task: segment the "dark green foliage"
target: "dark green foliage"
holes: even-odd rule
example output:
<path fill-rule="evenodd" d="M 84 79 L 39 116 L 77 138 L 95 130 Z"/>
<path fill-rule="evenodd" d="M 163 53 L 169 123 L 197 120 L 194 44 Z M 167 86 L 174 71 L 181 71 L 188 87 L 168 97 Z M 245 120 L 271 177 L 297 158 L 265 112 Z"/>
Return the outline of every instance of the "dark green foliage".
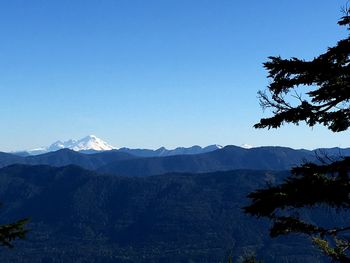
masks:
<path fill-rule="evenodd" d="M 342 262 L 346 262 L 346 255 L 345 251 L 347 247 L 345 243 L 349 245 L 347 241 L 347 236 L 350 230 L 350 226 L 323 226 L 318 224 L 305 222 L 299 215 L 297 211 L 302 208 L 313 207 L 322 205 L 337 209 L 338 212 L 343 211 L 350 208 L 350 182 L 348 174 L 350 170 L 350 157 L 345 159 L 328 164 L 318 165 L 310 163 L 304 164 L 303 166 L 292 169 L 292 176 L 285 179 L 283 183 L 250 193 L 248 196 L 252 201 L 251 205 L 244 208 L 245 212 L 260 217 L 266 217 L 271 219 L 273 224 L 270 230 L 270 235 L 274 237 L 291 233 L 303 233 L 309 235 L 317 246 L 333 258 Z M 329 243 L 330 239 L 335 244 L 333 248 Z M 335 253 L 341 251 L 342 255 Z"/>
<path fill-rule="evenodd" d="M 293 176 L 289 177 L 281 184 L 277 186 L 271 186 L 266 189 L 258 190 L 248 195 L 253 202 L 253 204 L 245 208 L 245 212 L 259 216 L 271 217 L 276 215 L 275 211 L 280 208 L 286 209 L 291 208 L 300 208 L 306 206 L 311 206 L 323 203 L 332 207 L 345 208 L 350 208 L 350 202 L 349 196 L 350 190 L 350 183 L 346 171 L 350 169 L 350 158 L 343 159 L 345 160 L 334 162 L 328 165 L 318 165 L 310 163 L 304 164 L 303 166 L 292 169 Z"/>
<path fill-rule="evenodd" d="M 311 207 L 320 204 L 324 204 L 332 207 L 341 208 L 350 208 L 350 183 L 347 174 L 343 175 L 344 169 L 350 169 L 350 158 L 346 159 L 327 165 L 306 164 L 292 170 L 293 175 L 285 179 L 284 182 L 276 186 L 269 186 L 268 188 L 259 190 L 249 194 L 248 197 L 252 199 L 252 204 L 244 208 L 246 212 L 261 217 L 277 218 L 279 225 L 283 222 L 287 222 L 297 228 L 304 228 L 303 232 L 317 232 L 324 230 L 310 226 L 305 224 L 299 224 L 290 217 L 282 216 L 278 218 L 278 213 L 279 209 L 287 210 L 294 208 Z"/>
<path fill-rule="evenodd" d="M 240 257 L 237 263 L 263 263 L 263 261 L 258 260 L 255 254 L 255 253 L 250 252 L 250 253 L 245 254 L 244 256 Z"/>
<path fill-rule="evenodd" d="M 0 242 L 3 246 L 7 246 L 8 247 L 13 248 L 14 246 L 12 242 L 17 239 L 24 239 L 26 234 L 29 231 L 24 226 L 28 223 L 28 219 L 23 219 L 17 221 L 13 223 L 0 225 Z"/>
<path fill-rule="evenodd" d="M 24 239 L 28 231 L 29 230 L 25 228 L 29 220 L 27 219 L 22 219 L 16 221 L 12 223 L 4 224 L 0 225 L 0 245 L 12 248 L 14 247 L 13 242 L 17 239 Z"/>
<path fill-rule="evenodd" d="M 350 66 L 349 62 L 350 50 L 350 37 L 338 42 L 336 46 L 328 49 L 326 53 L 322 54 L 310 61 L 306 61 L 298 58 L 286 59 L 279 57 L 269 57 L 270 61 L 264 63 L 264 67 L 269 71 L 268 77 L 273 80 L 268 89 L 270 96 L 265 92 L 259 92 L 261 105 L 265 108 L 271 108 L 275 116 L 261 119 L 259 123 L 254 126 L 257 128 L 275 128 L 279 127 L 284 123 L 290 123 L 297 124 L 301 121 L 305 121 L 310 126 L 317 124 L 324 125 L 334 132 L 338 132 L 346 130 L 350 125 Z M 340 25 L 350 26 L 348 13 L 339 21 Z M 303 97 L 297 89 L 309 88 Z"/>
<path fill-rule="evenodd" d="M 348 216 L 348 210 L 350 206 L 350 158 L 334 160 L 327 158 L 320 159 L 321 163 L 307 163 L 299 167 L 292 169 L 292 175 L 277 185 L 270 185 L 264 189 L 257 190 L 249 194 L 252 204 L 244 208 L 246 213 L 259 217 L 268 217 L 273 223 L 269 233 L 273 237 L 293 233 L 302 233 L 309 236 L 314 244 L 333 260 L 341 262 L 350 262 L 350 228 L 348 220 L 340 224 L 334 220 L 334 222 L 311 219 L 305 215 L 305 210 L 310 210 L 312 214 L 317 214 L 317 209 L 321 207 L 343 212 Z M 303 120 L 311 127 L 317 124 L 322 124 L 334 132 L 344 131 L 350 127 L 350 37 L 338 42 L 336 46 L 328 49 L 327 52 L 315 58 L 311 61 L 306 61 L 295 58 L 289 59 L 283 59 L 279 57 L 270 57 L 270 61 L 263 64 L 269 72 L 269 77 L 273 80 L 268 89 L 272 96 L 260 91 L 260 101 L 262 106 L 272 108 L 274 116 L 266 119 L 261 119 L 255 128 L 276 128 L 285 123 L 297 124 Z M 346 9 L 346 15 L 338 22 L 350 28 L 350 9 Z M 308 88 L 305 99 L 298 93 L 297 88 Z M 291 101 L 293 97 L 297 100 L 298 104 L 294 105 Z"/>

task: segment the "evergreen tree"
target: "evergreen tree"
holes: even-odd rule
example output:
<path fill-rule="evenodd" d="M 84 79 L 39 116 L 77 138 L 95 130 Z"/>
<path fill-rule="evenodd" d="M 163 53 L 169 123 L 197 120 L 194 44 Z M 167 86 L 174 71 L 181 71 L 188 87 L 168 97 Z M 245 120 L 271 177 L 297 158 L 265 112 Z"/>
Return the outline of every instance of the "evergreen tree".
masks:
<path fill-rule="evenodd" d="M 22 219 L 12 223 L 4 224 L 0 225 L 0 245 L 6 246 L 7 247 L 12 248 L 14 247 L 13 242 L 14 240 L 19 239 L 24 239 L 26 234 L 28 231 L 25 227 L 29 220 L 27 219 Z"/>
<path fill-rule="evenodd" d="M 298 58 L 284 59 L 280 57 L 269 57 L 269 61 L 263 64 L 272 80 L 266 92 L 259 92 L 261 107 L 272 109 L 273 117 L 263 119 L 253 127 L 258 128 L 277 128 L 286 123 L 298 124 L 304 122 L 311 127 L 317 124 L 322 124 L 334 132 L 346 131 L 350 126 L 350 35 L 322 54 L 310 61 L 306 61 Z M 333 208 L 337 211 L 349 211 L 350 205 L 350 158 L 346 158 L 334 160 L 330 158 L 322 158 L 319 163 L 306 163 L 299 167 L 293 168 L 290 176 L 279 185 L 270 185 L 266 188 L 257 190 L 248 195 L 252 202 L 249 206 L 243 208 L 245 212 L 254 216 L 268 218 L 273 222 L 269 233 L 273 237 L 293 233 L 302 233 L 310 236 L 314 244 L 334 260 L 340 262 L 350 262 L 350 220 L 349 225 L 335 226 L 324 226 L 307 220 L 300 215 L 306 209 L 312 210 L 320 206 Z M 344 15 L 338 23 L 350 30 L 350 8 L 344 8 Z"/>

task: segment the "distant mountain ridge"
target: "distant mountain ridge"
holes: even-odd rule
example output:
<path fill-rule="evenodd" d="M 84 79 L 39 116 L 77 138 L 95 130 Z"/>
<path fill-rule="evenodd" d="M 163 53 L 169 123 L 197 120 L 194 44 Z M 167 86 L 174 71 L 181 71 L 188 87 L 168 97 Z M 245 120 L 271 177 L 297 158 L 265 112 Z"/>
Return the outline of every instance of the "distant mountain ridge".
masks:
<path fill-rule="evenodd" d="M 66 141 L 62 141 L 58 140 L 47 147 L 43 147 L 35 149 L 24 151 L 12 152 L 15 154 L 21 156 L 25 156 L 38 155 L 56 151 L 63 149 L 67 149 L 88 154 L 97 153 L 103 151 L 108 151 L 113 150 L 128 153 L 136 156 L 143 157 L 157 157 L 177 155 L 194 154 L 199 154 L 208 152 L 223 148 L 222 146 L 215 144 L 203 147 L 196 145 L 189 147 L 178 147 L 174 149 L 167 149 L 164 147 L 155 150 L 147 149 L 132 149 L 124 147 L 118 149 L 101 139 L 94 135 L 90 135 L 78 140 L 71 139 Z"/>
<path fill-rule="evenodd" d="M 191 147 L 178 147 L 174 149 L 170 150 L 165 148 L 166 147 L 162 147 L 156 150 L 144 149 L 132 149 L 124 147 L 117 150 L 123 152 L 124 152 L 140 157 L 161 157 L 179 155 L 192 155 L 205 153 L 217 150 L 223 148 L 222 146 L 215 144 L 214 145 L 210 145 L 205 147 L 200 147 L 202 146 L 195 145 Z"/>
<path fill-rule="evenodd" d="M 14 164 L 39 165 L 47 165 L 57 167 L 62 167 L 68 165 L 76 165 L 89 170 L 95 170 L 102 166 L 109 164 L 107 163 L 116 162 L 127 159 L 138 158 L 134 156 L 127 153 L 115 151 L 105 151 L 92 154 L 85 154 L 68 149 L 62 149 L 54 152 L 50 152 L 38 155 L 28 156 L 18 156 L 11 154 L 4 153 L 0 153 L 0 167 L 3 167 Z"/>
<path fill-rule="evenodd" d="M 76 165 L 87 169 L 109 174 L 127 176 L 145 176 L 162 174 L 174 172 L 197 173 L 234 170 L 238 169 L 267 170 L 287 170 L 306 161 L 317 161 L 317 156 L 316 152 L 321 152 L 318 155 L 327 154 L 331 156 L 350 156 L 350 151 L 341 150 L 335 148 L 312 151 L 304 150 L 297 150 L 285 147 L 259 147 L 247 149 L 236 146 L 227 146 L 220 149 L 199 154 L 186 154 L 151 157 L 143 157 L 137 156 L 130 151 L 114 150 L 98 152 L 86 154 L 68 149 L 64 149 L 39 155 L 29 156 L 18 156 L 6 153 L 0 153 L 0 167 L 4 167 L 13 164 L 42 165 L 48 165 L 56 167 L 60 167 L 68 165 Z M 145 150 L 138 150 L 143 152 L 137 154 L 150 154 Z"/>
<path fill-rule="evenodd" d="M 294 166 L 299 165 L 305 161 L 313 161 L 317 160 L 315 153 L 311 151 L 301 150 L 296 150 L 285 147 L 260 147 L 248 149 L 236 146 L 226 146 L 224 148 L 202 154 L 190 155 L 178 155 L 161 157 L 139 158 L 130 159 L 109 163 L 96 170 L 100 172 L 117 175 L 130 176 L 142 176 L 157 175 L 174 172 L 185 173 L 200 173 L 220 171 L 226 171 L 240 169 L 265 170 L 287 170 Z"/>

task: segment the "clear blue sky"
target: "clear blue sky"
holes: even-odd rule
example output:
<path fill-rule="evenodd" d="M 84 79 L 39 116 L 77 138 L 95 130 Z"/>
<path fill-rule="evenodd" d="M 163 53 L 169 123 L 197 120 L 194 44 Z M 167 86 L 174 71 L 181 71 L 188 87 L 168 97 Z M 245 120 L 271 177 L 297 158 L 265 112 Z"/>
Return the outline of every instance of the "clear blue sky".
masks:
<path fill-rule="evenodd" d="M 259 106 L 256 91 L 265 88 L 268 82 L 262 64 L 269 55 L 294 56 L 309 59 L 324 51 L 338 40 L 346 36 L 347 32 L 335 23 L 341 15 L 340 9 L 347 1 L 323 0 L 268 0 L 264 1 L 228 0 L 87 0 L 27 1 L 9 0 L 0 2 L 0 99 L 1 133 L 0 150 L 5 151 L 31 148 L 48 144 L 58 139 L 79 138 L 89 134 L 94 134 L 116 146 L 155 148 L 162 146 L 171 148 L 177 146 L 220 144 L 282 145 L 297 148 L 313 148 L 321 146 L 350 146 L 349 132 L 334 134 L 321 127 L 312 129 L 302 126 L 297 127 L 289 125 L 275 131 L 253 130 L 252 125 L 269 112 L 263 113 Z"/>

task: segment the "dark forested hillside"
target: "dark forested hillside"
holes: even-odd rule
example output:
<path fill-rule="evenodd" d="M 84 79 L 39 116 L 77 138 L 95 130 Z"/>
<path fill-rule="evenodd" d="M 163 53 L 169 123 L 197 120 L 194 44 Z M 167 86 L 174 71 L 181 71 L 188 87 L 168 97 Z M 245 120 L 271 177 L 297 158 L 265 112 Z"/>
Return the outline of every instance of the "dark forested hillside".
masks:
<path fill-rule="evenodd" d="M 58 151 L 32 156 L 18 156 L 13 154 L 3 153 L 0 152 L 0 167 L 4 167 L 8 165 L 15 164 L 42 165 L 48 165 L 58 167 L 69 165 L 77 165 L 87 169 L 93 170 L 105 165 L 111 162 L 117 162 L 123 160 L 131 159 L 136 157 L 131 155 L 127 153 L 114 151 L 107 151 L 91 154 L 85 154 L 68 149 L 63 149 Z"/>
<path fill-rule="evenodd" d="M 180 172 L 195 173 L 204 172 L 225 171 L 237 169 L 275 170 L 285 170 L 297 165 L 306 160 L 314 160 L 315 156 L 313 152 L 293 149 L 284 147 L 263 147 L 248 149 L 244 149 L 240 147 L 232 146 L 227 146 L 222 149 L 203 154 L 195 155 L 183 155 L 155 158 L 132 159 L 114 162 L 108 164 L 99 168 L 98 171 L 110 174 L 140 176 L 162 174 L 172 172 Z"/>
<path fill-rule="evenodd" d="M 285 239 L 270 240 L 267 234 L 267 226 L 265 221 L 257 220 L 244 215 L 241 208 L 246 202 L 246 194 L 270 181 L 279 180 L 285 176 L 285 172 L 269 172 L 244 170 L 203 174 L 173 174 L 145 177 L 124 177 L 101 175 L 73 166 L 61 167 L 13 165 L 0 170 L 0 200 L 5 204 L 0 211 L 1 221 L 6 222 L 18 218 L 31 216 L 30 230 L 27 240 L 16 242 L 15 250 L 7 250 L 3 248 L 0 254 L 0 262 L 218 262 L 232 253 L 235 257 L 247 251 L 253 250 L 268 262 L 321 262 L 319 253 L 296 237 Z"/>
<path fill-rule="evenodd" d="M 0 153 L 0 168 L 9 165 L 19 163 L 23 163 L 24 158 L 19 156 L 7 153 L 1 152 Z"/>
<path fill-rule="evenodd" d="M 114 161 L 118 162 L 118 161 L 137 158 L 127 153 L 112 151 L 106 151 L 98 153 L 92 154 L 85 154 L 81 153 L 68 149 L 63 149 L 58 151 L 35 156 L 25 157 L 25 164 L 36 165 L 41 164 L 59 167 L 69 165 L 71 164 L 80 166 L 86 169 L 94 170 L 102 166 Z"/>
<path fill-rule="evenodd" d="M 260 147 L 249 149 L 233 146 L 227 146 L 221 149 L 202 154 L 189 154 L 160 157 L 155 157 L 143 158 L 120 151 L 116 150 L 101 152 L 90 154 L 85 154 L 66 149 L 39 155 L 23 157 L 4 153 L 0 153 L 0 168 L 12 164 L 47 165 L 58 167 L 69 165 L 77 165 L 87 169 L 115 175 L 147 176 L 175 172 L 195 173 L 204 172 L 226 171 L 230 170 L 239 169 L 272 170 L 287 170 L 302 163 L 306 160 L 310 161 L 314 161 L 316 157 L 315 151 L 301 150 L 296 150 L 285 147 Z M 328 154 L 332 156 L 346 155 L 350 154 L 350 149 L 331 148 L 317 150 L 318 154 Z"/>

